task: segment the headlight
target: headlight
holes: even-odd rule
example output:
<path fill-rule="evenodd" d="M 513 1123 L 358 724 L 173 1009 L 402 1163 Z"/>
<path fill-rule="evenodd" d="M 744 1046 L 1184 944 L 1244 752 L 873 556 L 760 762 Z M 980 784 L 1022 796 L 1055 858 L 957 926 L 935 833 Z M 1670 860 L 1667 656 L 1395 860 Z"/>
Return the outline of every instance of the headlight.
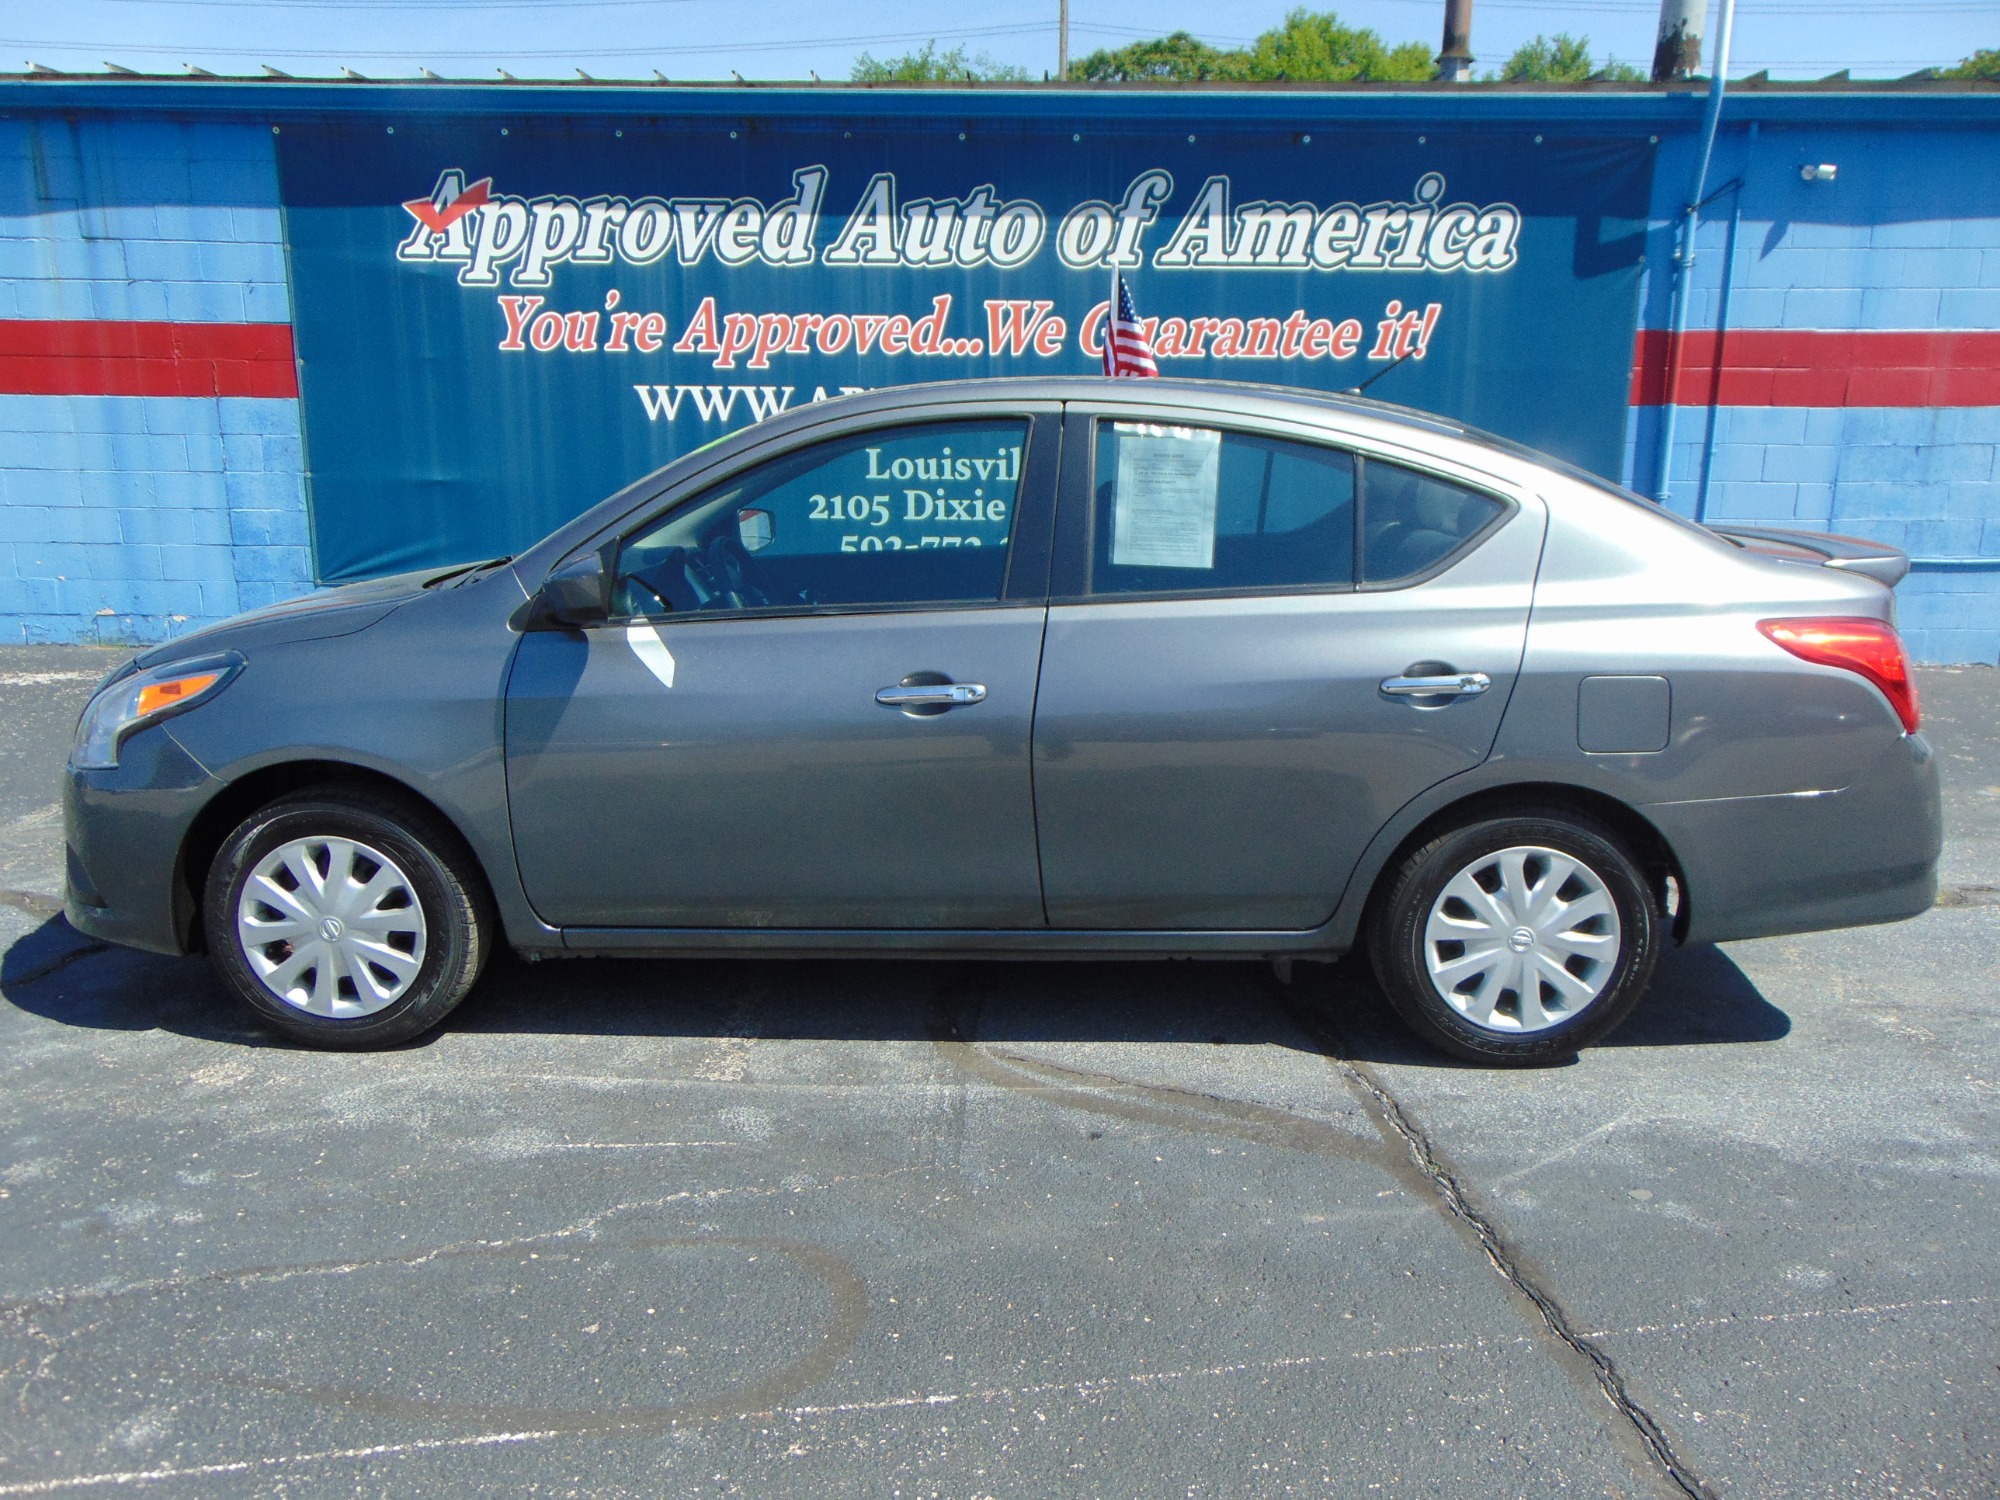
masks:
<path fill-rule="evenodd" d="M 70 764 L 76 769 L 108 769 L 116 766 L 119 748 L 125 737 L 138 728 L 182 711 L 214 696 L 242 669 L 244 658 L 233 653 L 182 661 L 123 677 L 99 690 L 86 707 L 78 723 Z"/>

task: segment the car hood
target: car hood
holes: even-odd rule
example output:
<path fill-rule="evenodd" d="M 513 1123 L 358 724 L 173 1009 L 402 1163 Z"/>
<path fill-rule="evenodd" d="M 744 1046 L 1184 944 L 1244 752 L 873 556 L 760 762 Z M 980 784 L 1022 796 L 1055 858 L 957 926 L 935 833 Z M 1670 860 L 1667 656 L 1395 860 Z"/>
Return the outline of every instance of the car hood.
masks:
<path fill-rule="evenodd" d="M 434 567 L 323 589 L 198 629 L 147 651 L 136 658 L 136 666 L 147 668 L 215 650 L 238 649 L 343 636 L 363 630 L 425 591 L 426 586 L 461 570 Z"/>

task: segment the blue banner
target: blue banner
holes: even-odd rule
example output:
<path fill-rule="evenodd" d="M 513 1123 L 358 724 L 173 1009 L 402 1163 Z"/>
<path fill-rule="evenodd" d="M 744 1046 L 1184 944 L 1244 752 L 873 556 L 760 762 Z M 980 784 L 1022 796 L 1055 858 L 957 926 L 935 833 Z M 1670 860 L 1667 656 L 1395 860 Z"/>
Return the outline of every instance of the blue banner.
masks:
<path fill-rule="evenodd" d="M 1390 130 L 1336 123 L 1289 131 L 1232 120 L 1228 95 L 1191 100 L 1188 129 L 1084 130 L 992 100 L 981 118 L 738 122 L 579 118 L 283 125 L 279 141 L 319 577 L 331 581 L 514 551 L 647 470 L 759 418 L 846 391 L 962 377 L 1098 371 L 1113 269 L 1123 271 L 1163 373 L 1351 390 L 1461 418 L 1616 476 L 1627 412 L 1641 255 L 1654 149 L 1646 137 L 1576 137 L 1513 127 Z"/>

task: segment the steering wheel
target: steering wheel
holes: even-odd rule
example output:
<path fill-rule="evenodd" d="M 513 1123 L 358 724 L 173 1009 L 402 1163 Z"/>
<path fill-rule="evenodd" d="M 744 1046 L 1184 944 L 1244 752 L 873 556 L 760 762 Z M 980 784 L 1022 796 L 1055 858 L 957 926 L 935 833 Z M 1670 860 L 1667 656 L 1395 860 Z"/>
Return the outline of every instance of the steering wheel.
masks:
<path fill-rule="evenodd" d="M 658 610 L 629 607 L 633 603 L 643 603 L 643 600 L 628 600 L 628 613 L 639 614 L 669 614 L 674 612 L 671 602 L 642 574 L 636 572 L 626 576 L 622 581 L 633 593 L 648 596 L 658 605 Z"/>
<path fill-rule="evenodd" d="M 735 608 L 767 607 L 772 601 L 760 578 L 758 569 L 737 538 L 724 531 L 716 534 L 707 545 L 702 560 L 711 576 L 720 586 L 720 591 Z"/>
<path fill-rule="evenodd" d="M 698 551 L 683 545 L 664 550 L 651 564 L 626 574 L 620 579 L 621 586 L 628 586 L 634 594 L 649 597 L 658 605 L 658 612 L 671 614 L 678 610 L 672 596 L 680 595 L 684 602 L 679 609 L 708 607 L 723 596 L 724 589 Z"/>
<path fill-rule="evenodd" d="M 655 600 L 660 613 L 676 613 L 673 594 L 691 601 L 680 608 L 756 608 L 772 603 L 753 563 L 734 538 L 724 533 L 713 538 L 704 550 L 681 545 L 666 550 L 650 565 L 627 574 L 619 581 L 636 595 Z"/>

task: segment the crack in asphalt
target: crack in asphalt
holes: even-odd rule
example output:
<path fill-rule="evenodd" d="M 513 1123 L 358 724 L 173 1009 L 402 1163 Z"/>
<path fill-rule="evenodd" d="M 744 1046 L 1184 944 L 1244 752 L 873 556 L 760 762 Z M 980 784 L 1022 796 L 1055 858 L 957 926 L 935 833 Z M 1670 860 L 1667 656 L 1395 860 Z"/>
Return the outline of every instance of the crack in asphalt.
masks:
<path fill-rule="evenodd" d="M 1429 1180 L 1446 1210 L 1476 1238 L 1496 1272 L 1537 1310 L 1551 1335 L 1583 1361 L 1607 1400 L 1630 1425 L 1648 1454 L 1680 1492 L 1694 1500 L 1717 1500 L 1717 1496 L 1674 1447 L 1663 1427 L 1631 1394 L 1615 1361 L 1589 1336 L 1578 1331 L 1554 1294 L 1530 1273 L 1494 1223 L 1472 1203 L 1466 1188 L 1401 1102 L 1367 1065 L 1344 1055 L 1339 1037 L 1322 1018 L 1288 996 L 1285 1007 L 1297 1024 L 1316 1041 L 1353 1088 L 1372 1100 L 1381 1119 L 1404 1143 L 1418 1171 Z"/>
<path fill-rule="evenodd" d="M 1365 1137 L 1358 1138 L 1329 1123 L 1278 1109 L 1184 1089 L 1114 1077 L 972 1044 L 955 1024 L 933 1031 L 933 1043 L 952 1064 L 974 1078 L 1055 1104 L 1128 1121 L 1233 1138 L 1274 1147 L 1369 1160 L 1379 1154 L 1376 1145 Z"/>
<path fill-rule="evenodd" d="M 36 967 L 20 973 L 0 973 L 0 981 L 8 985 L 28 985 L 46 978 L 80 959 L 108 951 L 111 945 L 99 941 L 86 939 L 78 947 L 71 949 Z M 62 898 L 38 891 L 0 888 L 0 904 L 40 918 L 61 918 L 65 910 Z"/>
<path fill-rule="evenodd" d="M 17 973 L 0 972 L 0 981 L 11 986 L 32 984 L 48 977 L 80 959 L 107 951 L 110 945 L 94 940 L 84 940 L 81 944 L 33 968 Z M 63 899 L 41 892 L 0 887 L 0 904 L 39 918 L 61 918 L 64 908 Z"/>
<path fill-rule="evenodd" d="M 996 1386 L 963 1391 L 935 1391 L 827 1404 L 782 1405 L 730 1414 L 735 1421 L 812 1420 L 1018 1400 L 1059 1393 L 1089 1396 L 1121 1388 L 1159 1387 L 1176 1382 L 1271 1373 L 1333 1363 L 1417 1357 L 1495 1347 L 1493 1340 L 1423 1343 L 1170 1370 L 1137 1372 L 1016 1386 Z M 0 1484 L 0 1497 L 43 1494 L 94 1487 L 119 1487 L 453 1449 L 535 1444 L 601 1433 L 568 1428 L 537 1431 L 492 1431 L 287 1454 L 265 1454 L 184 1467 L 165 1465 L 143 1470 L 103 1471 Z M 1592 1337 L 1661 1335 L 1698 1327 L 1725 1327 L 1744 1321 L 1781 1324 L 1820 1318 L 1869 1318 L 1921 1310 L 1947 1310 L 1987 1304 L 1993 1298 L 1929 1299 L 1861 1306 L 1699 1319 L 1596 1331 Z M 1524 1334 L 1507 1343 L 1524 1344 L 1533 1340 Z"/>
<path fill-rule="evenodd" d="M 1447 1219 L 1476 1242 L 1508 1287 L 1531 1307 L 1560 1353 L 1558 1363 L 1584 1390 L 1594 1386 L 1610 1403 L 1639 1447 L 1627 1456 L 1642 1472 L 1657 1473 L 1689 1500 L 1719 1500 L 1677 1451 L 1660 1423 L 1631 1395 L 1616 1362 L 1588 1335 L 1578 1332 L 1566 1311 L 1487 1216 L 1476 1207 L 1458 1176 L 1395 1096 L 1365 1065 L 1351 1059 L 1328 1023 L 1281 988 L 1277 996 L 1281 1010 L 1316 1044 L 1372 1118 L 1382 1139 L 1377 1150 L 1360 1149 L 1330 1124 L 1263 1105 L 1102 1074 L 977 1045 L 980 994 L 960 972 L 934 996 L 925 1024 L 934 1046 L 959 1068 L 980 1080 L 1037 1097 L 1044 1102 L 1171 1128 L 1229 1135 L 1267 1145 L 1375 1160 L 1433 1200 Z"/>
<path fill-rule="evenodd" d="M 1940 908 L 1952 908 L 1974 906 L 2000 905 L 2000 887 L 1981 884 L 1941 885 L 1934 901 L 1934 906 Z"/>
<path fill-rule="evenodd" d="M 65 908 L 62 900 L 40 892 L 11 889 L 0 889 L 0 903 L 33 915 L 43 917 L 53 917 L 61 914 Z"/>
<path fill-rule="evenodd" d="M 9 986 L 24 986 L 41 981 L 82 959 L 109 951 L 110 945 L 101 942 L 89 941 L 78 947 L 61 954 L 39 966 L 21 973 L 0 974 L 0 980 Z"/>

